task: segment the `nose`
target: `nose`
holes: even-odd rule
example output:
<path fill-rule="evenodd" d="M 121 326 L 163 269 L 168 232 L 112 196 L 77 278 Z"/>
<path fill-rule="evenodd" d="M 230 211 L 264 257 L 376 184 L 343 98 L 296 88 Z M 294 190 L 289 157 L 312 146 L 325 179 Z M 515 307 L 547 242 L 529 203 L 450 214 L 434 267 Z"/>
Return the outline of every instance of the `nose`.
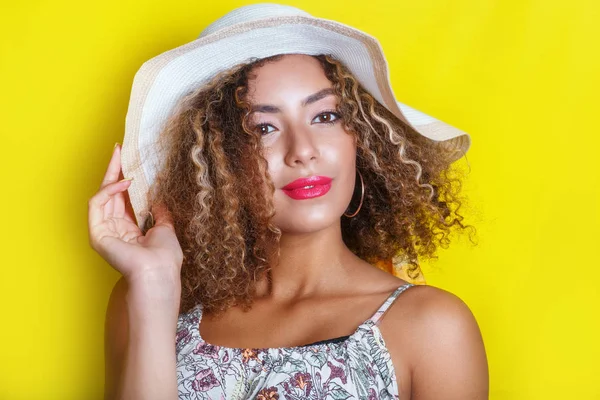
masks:
<path fill-rule="evenodd" d="M 318 144 L 316 143 L 313 133 L 312 135 L 309 128 L 290 128 L 287 133 L 285 163 L 292 167 L 295 167 L 303 165 L 305 166 L 316 160 L 319 156 Z"/>

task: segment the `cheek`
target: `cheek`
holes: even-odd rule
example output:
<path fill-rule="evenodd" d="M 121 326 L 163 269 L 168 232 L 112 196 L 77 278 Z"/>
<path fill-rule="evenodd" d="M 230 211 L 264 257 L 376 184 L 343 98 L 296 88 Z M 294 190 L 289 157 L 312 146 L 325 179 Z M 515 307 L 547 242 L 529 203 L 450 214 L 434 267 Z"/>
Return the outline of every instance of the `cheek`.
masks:
<path fill-rule="evenodd" d="M 356 142 L 354 136 L 350 134 L 346 134 L 346 137 L 338 143 L 338 151 L 331 157 L 336 157 L 336 164 L 340 166 L 340 183 L 342 186 L 340 200 L 347 205 L 352 198 L 356 182 Z"/>
<path fill-rule="evenodd" d="M 271 179 L 274 183 L 279 182 L 280 175 L 285 167 L 283 158 L 274 149 L 270 148 L 265 148 L 263 151 L 263 156 L 267 163 L 267 170 Z"/>
<path fill-rule="evenodd" d="M 327 143 L 322 148 L 321 157 L 326 163 L 339 166 L 340 169 L 348 168 L 353 170 L 355 166 L 356 152 L 356 145 L 354 137 L 351 135 L 346 133 L 342 133 Z"/>
<path fill-rule="evenodd" d="M 337 137 L 326 146 L 322 146 L 321 159 L 324 164 L 329 166 L 332 173 L 335 174 L 337 188 L 334 193 L 334 201 L 335 207 L 346 207 L 350 201 L 354 192 L 356 173 L 356 147 L 354 137 L 345 133 L 341 136 Z"/>

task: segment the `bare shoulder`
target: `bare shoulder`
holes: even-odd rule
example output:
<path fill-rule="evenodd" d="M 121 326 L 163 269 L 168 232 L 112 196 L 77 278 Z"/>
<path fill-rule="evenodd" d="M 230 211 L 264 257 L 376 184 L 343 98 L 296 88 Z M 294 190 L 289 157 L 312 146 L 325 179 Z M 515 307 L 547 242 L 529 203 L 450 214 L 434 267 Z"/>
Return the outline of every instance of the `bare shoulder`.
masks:
<path fill-rule="evenodd" d="M 437 287 L 428 285 L 417 285 L 407 289 L 397 298 L 398 307 L 392 306 L 389 311 L 388 322 L 398 324 L 411 324 L 411 330 L 420 330 L 419 334 L 429 333 L 432 327 L 445 331 L 458 328 L 475 330 L 479 333 L 479 328 L 471 311 L 465 302 L 453 293 Z"/>
<path fill-rule="evenodd" d="M 488 398 L 488 368 L 484 345 L 479 327 L 473 314 L 465 302 L 454 294 L 440 288 L 428 285 L 417 285 L 406 290 L 399 296 L 381 323 L 381 331 L 384 336 L 394 363 L 400 365 L 406 376 L 400 380 L 409 387 L 410 400 L 447 399 L 466 399 L 479 400 Z"/>
<path fill-rule="evenodd" d="M 126 298 L 128 287 L 127 283 L 122 276 L 115 284 L 111 293 L 106 311 L 104 339 L 105 351 L 105 399 L 113 399 L 115 395 L 127 346 L 128 338 L 128 317 L 126 303 Z"/>

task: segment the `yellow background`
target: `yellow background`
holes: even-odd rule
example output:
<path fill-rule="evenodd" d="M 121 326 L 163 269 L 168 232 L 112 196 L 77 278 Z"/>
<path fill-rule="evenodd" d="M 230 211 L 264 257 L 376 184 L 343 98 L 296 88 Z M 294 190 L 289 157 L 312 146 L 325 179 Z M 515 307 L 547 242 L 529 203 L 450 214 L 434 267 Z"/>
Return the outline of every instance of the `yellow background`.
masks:
<path fill-rule="evenodd" d="M 473 146 L 468 156 L 471 172 L 464 186 L 469 197 L 468 220 L 478 227 L 479 245 L 473 248 L 464 237 L 439 254 L 439 260 L 424 267 L 427 282 L 458 294 L 471 308 L 483 331 L 490 367 L 491 399 L 600 399 L 600 335 L 598 238 L 600 230 L 600 179 L 598 114 L 600 83 L 600 3 L 592 0 L 444 0 L 290 1 L 316 16 L 334 19 L 362 29 L 379 39 L 389 59 L 393 86 L 399 100 L 472 133 Z M 144 60 L 194 39 L 205 25 L 245 1 L 143 1 L 111 0 L 88 2 L 70 0 L 2 3 L 0 15 L 0 129 L 2 133 L 1 262 L 0 399 L 100 399 L 103 385 L 103 323 L 108 294 L 118 275 L 89 247 L 87 236 L 87 202 L 99 185 L 115 141 L 122 141 L 126 110 L 133 76 Z"/>

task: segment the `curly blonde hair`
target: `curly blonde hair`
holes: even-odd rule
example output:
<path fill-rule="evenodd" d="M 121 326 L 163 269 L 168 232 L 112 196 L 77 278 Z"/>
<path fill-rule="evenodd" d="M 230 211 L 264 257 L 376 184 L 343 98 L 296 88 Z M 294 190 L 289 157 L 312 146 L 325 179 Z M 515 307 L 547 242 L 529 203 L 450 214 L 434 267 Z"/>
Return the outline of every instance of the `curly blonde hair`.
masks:
<path fill-rule="evenodd" d="M 277 259 L 281 232 L 272 224 L 274 187 L 267 170 L 267 163 L 262 155 L 260 134 L 248 127 L 249 104 L 245 100 L 253 70 L 267 62 L 278 60 L 283 54 L 238 65 L 217 75 L 210 81 L 183 97 L 161 133 L 159 143 L 165 158 L 148 198 L 148 204 L 164 203 L 172 213 L 177 236 L 183 250 L 181 312 L 187 311 L 200 302 L 205 311 L 218 314 L 233 306 L 251 308 L 257 281 L 269 275 L 272 260 Z M 425 138 L 399 119 L 371 96 L 341 62 L 329 55 L 316 55 L 339 100 L 339 110 L 345 130 L 357 138 L 357 165 L 366 185 L 362 208 L 354 218 L 342 218 L 342 237 L 349 249 L 362 259 L 373 264 L 400 256 L 410 265 L 409 272 L 419 274 L 419 259 L 435 257 L 437 248 L 447 246 L 452 230 L 468 228 L 459 212 L 460 179 L 450 173 L 452 150 Z"/>

